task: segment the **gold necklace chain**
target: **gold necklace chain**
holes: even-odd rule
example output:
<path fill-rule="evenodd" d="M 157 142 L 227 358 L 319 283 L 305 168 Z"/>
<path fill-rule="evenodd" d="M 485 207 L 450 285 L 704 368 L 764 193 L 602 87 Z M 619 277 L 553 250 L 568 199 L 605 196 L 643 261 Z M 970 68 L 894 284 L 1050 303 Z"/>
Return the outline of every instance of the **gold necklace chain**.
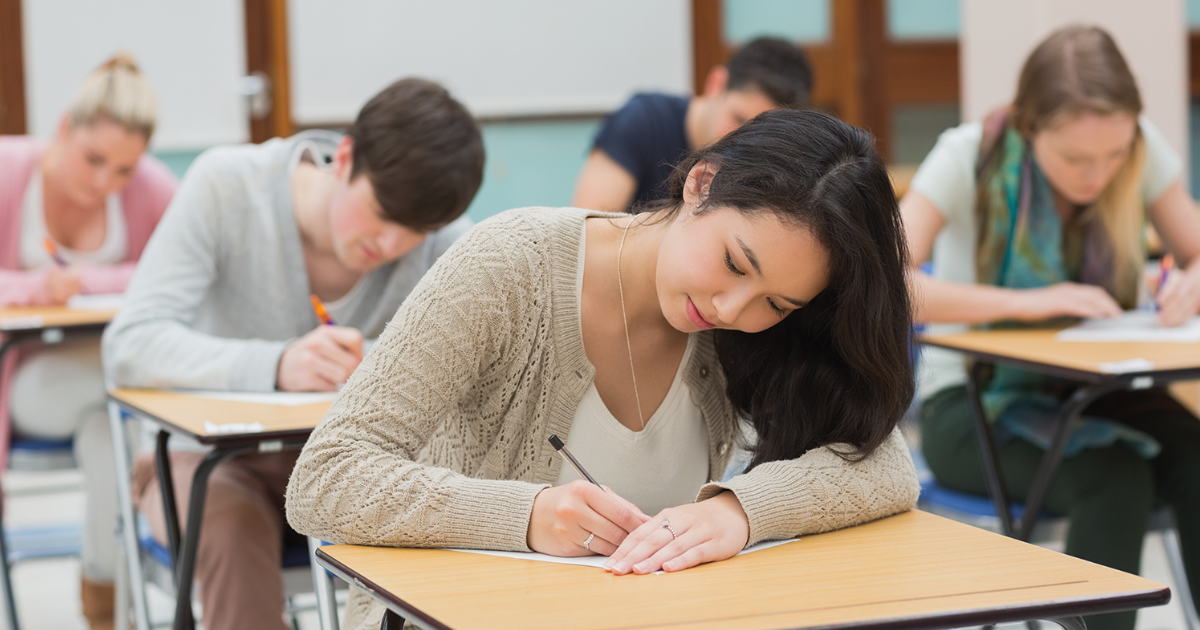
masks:
<path fill-rule="evenodd" d="M 623 232 L 618 251 L 617 262 L 618 286 L 625 334 L 635 397 L 635 402 L 637 406 L 641 429 L 645 430 L 645 420 L 642 411 L 636 380 L 636 375 L 632 355 L 631 345 L 626 313 L 621 274 L 621 260 L 625 238 L 629 228 L 637 217 L 635 214 L 630 220 L 625 227 Z"/>

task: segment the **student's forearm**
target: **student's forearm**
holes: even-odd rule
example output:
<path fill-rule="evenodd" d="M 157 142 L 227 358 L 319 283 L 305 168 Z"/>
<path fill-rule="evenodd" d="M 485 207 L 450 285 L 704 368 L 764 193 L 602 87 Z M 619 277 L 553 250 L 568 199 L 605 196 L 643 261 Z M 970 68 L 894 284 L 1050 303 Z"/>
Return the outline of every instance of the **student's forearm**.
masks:
<path fill-rule="evenodd" d="M 256 339 L 228 339 L 200 333 L 177 322 L 152 320 L 137 322 L 119 320 L 106 332 L 102 348 L 107 379 L 117 387 L 132 387 L 217 389 L 239 391 L 274 391 L 279 359 L 288 342 Z"/>
<path fill-rule="evenodd" d="M 136 263 L 129 262 L 112 265 L 82 266 L 80 271 L 85 293 L 119 293 L 124 292 L 136 269 Z"/>
<path fill-rule="evenodd" d="M 1014 303 L 1018 298 L 1017 291 L 996 286 L 961 283 L 939 280 L 919 271 L 909 270 L 909 280 L 913 295 L 916 321 L 927 323 L 957 323 L 976 324 L 1018 318 Z"/>
<path fill-rule="evenodd" d="M 46 269 L 32 270 L 16 270 L 0 269 L 0 307 L 26 305 L 42 303 L 46 300 Z"/>
<path fill-rule="evenodd" d="M 702 501 L 728 490 L 734 493 L 746 514 L 750 525 L 749 546 L 765 540 L 787 538 L 845 528 L 912 509 L 921 490 L 903 436 L 896 430 L 868 458 L 856 463 L 847 462 L 834 451 L 839 445 L 811 450 L 797 459 L 764 463 L 745 474 L 736 476 L 725 482 L 708 484 L 702 488 L 697 500 Z"/>

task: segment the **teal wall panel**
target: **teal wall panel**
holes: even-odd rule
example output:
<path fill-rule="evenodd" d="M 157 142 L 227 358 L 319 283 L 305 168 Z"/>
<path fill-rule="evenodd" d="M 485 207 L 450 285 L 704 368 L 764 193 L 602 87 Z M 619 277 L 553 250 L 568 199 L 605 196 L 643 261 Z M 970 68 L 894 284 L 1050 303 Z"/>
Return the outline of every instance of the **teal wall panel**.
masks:
<path fill-rule="evenodd" d="M 479 193 L 468 210 L 468 215 L 477 222 L 504 210 L 531 205 L 564 206 L 569 204 L 578 173 L 585 160 L 600 119 L 562 121 L 497 123 L 484 125 L 483 132 L 487 156 L 484 181 Z"/>
<path fill-rule="evenodd" d="M 958 39 L 960 30 L 960 0 L 888 0 L 886 8 L 888 36 L 896 40 Z"/>
<path fill-rule="evenodd" d="M 577 176 L 589 150 L 600 119 L 497 123 L 483 124 L 483 134 L 487 156 L 483 185 L 468 211 L 468 216 L 479 221 L 506 209 L 534 205 L 562 206 L 569 204 Z M 181 179 L 192 162 L 203 150 L 183 150 L 179 151 L 155 151 L 154 156 L 161 160 Z"/>
<path fill-rule="evenodd" d="M 830 0 L 723 0 L 723 22 L 725 41 L 736 46 L 760 36 L 775 36 L 791 41 L 810 43 L 821 42 L 828 40 L 831 28 Z"/>

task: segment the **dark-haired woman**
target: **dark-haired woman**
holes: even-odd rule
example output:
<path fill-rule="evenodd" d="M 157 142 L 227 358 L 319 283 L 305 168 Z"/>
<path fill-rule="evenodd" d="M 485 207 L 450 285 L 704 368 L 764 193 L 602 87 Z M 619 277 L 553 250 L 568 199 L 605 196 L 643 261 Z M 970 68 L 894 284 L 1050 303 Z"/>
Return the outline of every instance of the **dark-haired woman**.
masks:
<path fill-rule="evenodd" d="M 305 446 L 287 489 L 287 517 L 296 530 L 328 540 L 375 545 L 532 550 L 559 556 L 608 555 L 612 573 L 672 571 L 731 557 L 749 544 L 850 526 L 910 509 L 919 493 L 914 471 L 896 424 L 912 397 L 913 377 L 907 350 L 911 314 L 905 279 L 906 247 L 888 176 L 867 134 L 817 112 L 767 112 L 684 162 L 673 183 L 671 202 L 657 211 L 634 216 L 534 208 L 512 211 L 482 223 L 445 254 L 411 295 Z M 719 484 L 743 420 L 753 429 L 752 462 L 745 472 Z M 559 434 L 608 493 L 573 476 L 546 441 Z M 383 611 L 356 595 L 347 614 L 349 628 L 375 625 Z"/>

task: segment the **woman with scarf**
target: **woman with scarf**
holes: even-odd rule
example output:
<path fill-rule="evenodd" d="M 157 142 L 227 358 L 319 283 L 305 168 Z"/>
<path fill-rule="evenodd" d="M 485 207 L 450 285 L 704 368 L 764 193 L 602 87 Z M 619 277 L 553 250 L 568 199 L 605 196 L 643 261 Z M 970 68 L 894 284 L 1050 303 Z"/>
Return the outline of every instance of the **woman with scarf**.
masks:
<path fill-rule="evenodd" d="M 1141 115 L 1142 103 L 1135 80 L 1111 37 L 1100 28 L 1075 26 L 1052 33 L 1025 60 L 1013 104 L 989 115 L 982 123 L 967 123 L 945 132 L 918 171 L 901 206 L 910 249 L 916 317 L 936 332 L 1030 325 L 1050 319 L 1112 317 L 1137 306 L 1138 287 L 1146 255 L 1143 225 L 1149 219 L 1179 264 L 1155 295 L 1162 324 L 1177 326 L 1200 309 L 1200 219 L 1181 181 L 1182 165 L 1158 130 Z M 1074 432 L 1046 503 L 1047 510 L 1071 517 L 1066 553 L 1136 574 L 1148 516 L 1157 503 L 1174 508 L 1194 596 L 1200 595 L 1200 495 L 1200 422 L 1161 388 L 1107 394 L 1084 411 L 1084 425 Z M 1024 498 L 1049 439 L 1048 429 L 1076 383 L 1007 367 L 997 367 L 983 391 L 984 409 L 999 439 L 1003 478 L 1016 499 Z M 921 370 L 923 451 L 938 482 L 955 490 L 986 495 L 987 485 L 971 421 L 962 356 L 927 348 Z M 1133 629 L 1134 611 L 1088 618 L 1088 628 Z M 916 269 L 932 256 L 934 269 L 928 275 Z"/>

